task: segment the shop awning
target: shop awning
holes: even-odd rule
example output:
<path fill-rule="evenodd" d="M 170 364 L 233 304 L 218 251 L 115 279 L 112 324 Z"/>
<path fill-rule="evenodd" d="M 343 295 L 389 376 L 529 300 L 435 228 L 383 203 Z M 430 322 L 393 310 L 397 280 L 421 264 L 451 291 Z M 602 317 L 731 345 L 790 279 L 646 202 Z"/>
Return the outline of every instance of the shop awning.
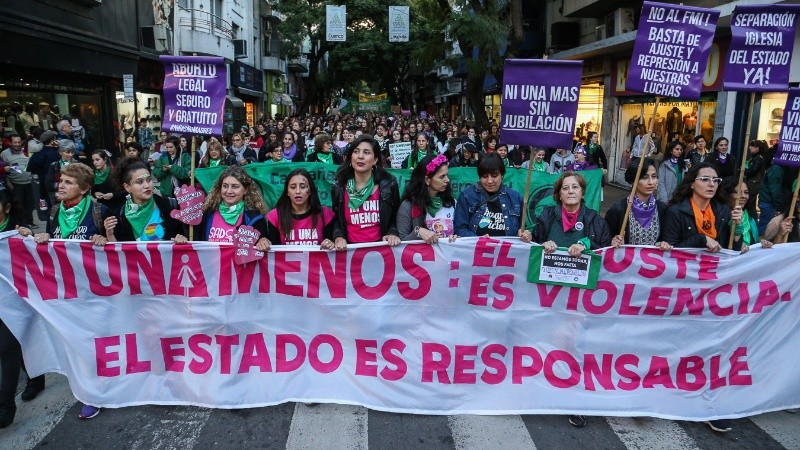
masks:
<path fill-rule="evenodd" d="M 237 91 L 242 94 L 248 96 L 262 98 L 264 97 L 264 92 L 258 91 L 253 90 L 241 87 L 236 87 Z"/>
<path fill-rule="evenodd" d="M 274 93 L 272 97 L 272 104 L 281 105 L 289 105 L 293 104 L 293 102 L 291 98 L 288 94 L 282 93 Z"/>
<path fill-rule="evenodd" d="M 245 108 L 245 105 L 243 101 L 237 97 L 229 95 L 225 98 L 229 101 L 231 106 L 234 108 Z"/>

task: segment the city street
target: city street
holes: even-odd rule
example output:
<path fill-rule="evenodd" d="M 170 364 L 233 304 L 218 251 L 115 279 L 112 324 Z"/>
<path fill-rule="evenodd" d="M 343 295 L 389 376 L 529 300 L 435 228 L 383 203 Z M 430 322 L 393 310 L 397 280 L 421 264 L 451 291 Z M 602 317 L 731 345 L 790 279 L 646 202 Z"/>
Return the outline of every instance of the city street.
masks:
<path fill-rule="evenodd" d="M 18 411 L 14 424 L 0 432 L 0 449 L 48 448 L 187 449 L 277 448 L 298 449 L 320 448 L 333 449 L 454 449 L 535 449 L 591 448 L 604 449 L 800 449 L 800 413 L 776 412 L 734 421 L 733 431 L 725 434 L 715 433 L 702 423 L 643 418 L 590 417 L 585 428 L 573 428 L 564 416 L 431 416 L 386 413 L 355 406 L 324 404 L 313 406 L 297 403 L 254 409 L 226 410 L 191 407 L 145 406 L 103 410 L 96 418 L 84 421 L 77 418 L 80 406 L 71 393 L 63 376 L 50 374 L 47 378 L 47 388 L 34 401 L 22 403 L 17 395 Z"/>

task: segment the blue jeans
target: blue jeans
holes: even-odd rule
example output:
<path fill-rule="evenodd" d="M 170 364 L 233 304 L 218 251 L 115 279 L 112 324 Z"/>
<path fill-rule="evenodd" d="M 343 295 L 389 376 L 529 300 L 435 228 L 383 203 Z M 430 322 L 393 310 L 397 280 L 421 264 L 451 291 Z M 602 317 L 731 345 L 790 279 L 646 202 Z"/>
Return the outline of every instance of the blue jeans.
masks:
<path fill-rule="evenodd" d="M 763 236 L 767 225 L 776 214 L 776 210 L 774 205 L 759 200 L 758 205 L 760 212 L 758 223 L 758 230 L 759 236 Z"/>

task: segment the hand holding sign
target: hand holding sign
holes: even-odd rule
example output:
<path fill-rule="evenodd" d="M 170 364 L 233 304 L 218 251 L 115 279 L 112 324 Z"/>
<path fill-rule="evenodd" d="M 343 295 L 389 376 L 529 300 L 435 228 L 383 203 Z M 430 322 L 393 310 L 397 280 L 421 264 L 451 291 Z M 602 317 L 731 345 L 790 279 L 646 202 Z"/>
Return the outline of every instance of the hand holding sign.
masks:
<path fill-rule="evenodd" d="M 256 244 L 260 238 L 261 233 L 250 226 L 244 225 L 239 227 L 233 238 L 234 243 L 236 247 L 236 251 L 234 259 L 235 264 L 240 265 L 256 261 L 264 257 L 265 253 L 256 249 Z"/>
<path fill-rule="evenodd" d="M 180 210 L 174 210 L 170 212 L 170 216 L 188 225 L 198 225 L 202 220 L 202 207 L 205 197 L 205 193 L 201 190 L 199 190 L 192 186 L 185 185 L 175 189 L 175 194 L 180 206 Z"/>

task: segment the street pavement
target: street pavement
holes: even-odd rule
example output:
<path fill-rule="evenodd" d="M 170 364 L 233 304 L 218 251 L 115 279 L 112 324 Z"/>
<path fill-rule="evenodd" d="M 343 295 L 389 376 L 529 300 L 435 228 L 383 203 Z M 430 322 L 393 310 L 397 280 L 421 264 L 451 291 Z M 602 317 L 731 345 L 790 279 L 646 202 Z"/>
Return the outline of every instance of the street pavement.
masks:
<path fill-rule="evenodd" d="M 231 449 L 235 448 L 336 449 L 602 449 L 800 449 L 800 414 L 783 411 L 769 413 L 734 421 L 734 430 L 725 434 L 715 433 L 702 423 L 645 418 L 589 417 L 587 426 L 579 429 L 570 426 L 564 416 L 540 415 L 476 416 L 472 415 L 440 416 L 387 413 L 350 405 L 288 403 L 271 407 L 236 410 L 227 410 L 177 406 L 142 406 L 103 410 L 96 418 L 84 421 L 77 418 L 81 405 L 72 395 L 65 377 L 57 374 L 47 374 L 47 389 L 31 402 L 21 402 L 19 395 L 24 388 L 24 377 L 20 380 L 15 423 L 0 432 L 0 449 L 60 448 L 79 449 Z M 603 214 L 613 202 L 627 195 L 628 191 L 608 185 L 604 190 Z"/>

